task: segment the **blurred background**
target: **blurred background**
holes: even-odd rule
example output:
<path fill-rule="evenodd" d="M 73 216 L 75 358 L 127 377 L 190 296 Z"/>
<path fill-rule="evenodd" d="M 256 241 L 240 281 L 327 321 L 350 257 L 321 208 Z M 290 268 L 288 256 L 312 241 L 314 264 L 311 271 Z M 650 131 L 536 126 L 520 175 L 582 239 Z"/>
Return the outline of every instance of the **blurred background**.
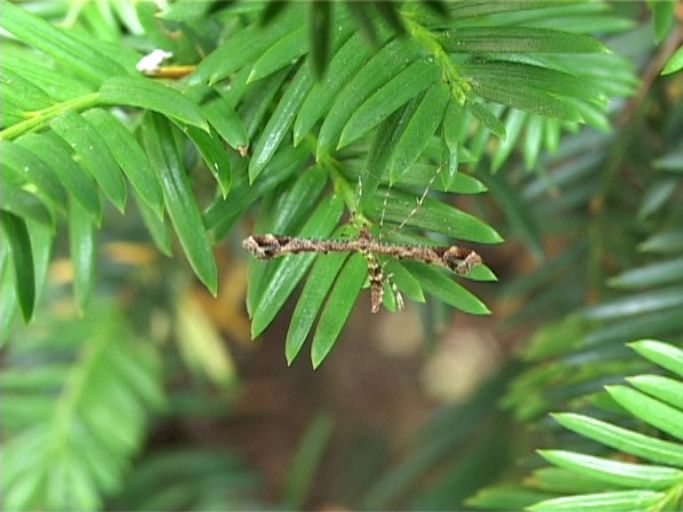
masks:
<path fill-rule="evenodd" d="M 467 284 L 494 312 L 488 317 L 469 316 L 430 298 L 424 305 L 407 302 L 404 312 L 371 314 L 369 291 L 365 288 L 333 352 L 315 372 L 305 355 L 286 365 L 284 341 L 295 302 L 290 300 L 268 331 L 253 341 L 244 304 L 250 256 L 239 245 L 255 223 L 250 213 L 216 249 L 220 295 L 213 299 L 180 258 L 166 258 L 153 246 L 137 211 L 123 216 L 109 206 L 106 227 L 97 233 L 96 287 L 87 311 L 79 312 L 72 297 L 73 274 L 66 235 L 56 238 L 54 249 L 38 250 L 36 267 L 47 276 L 39 316 L 30 326 L 2 321 L 7 341 L 0 351 L 4 465 L 0 472 L 6 509 L 24 508 L 42 490 L 56 509 L 76 498 L 86 509 L 129 510 L 235 510 L 260 509 L 315 510 L 461 510 L 477 491 L 500 480 L 518 480 L 539 465 L 532 451 L 562 438 L 545 414 L 599 388 L 629 365 L 610 352 L 580 352 L 586 359 L 566 357 L 574 341 L 611 325 L 616 330 L 599 334 L 621 344 L 639 336 L 638 321 L 655 333 L 680 337 L 681 269 L 666 281 L 645 281 L 642 289 L 667 284 L 668 301 L 650 317 L 621 317 L 597 308 L 629 297 L 628 280 L 607 285 L 607 279 L 661 259 L 681 262 L 683 87 L 682 73 L 659 76 L 663 64 L 681 44 L 681 3 L 677 3 L 677 24 L 657 42 L 650 11 L 642 3 L 616 3 L 616 14 L 630 23 L 605 35 L 606 44 L 623 59 L 622 75 L 615 71 L 614 83 L 629 93 L 609 104 L 613 130 L 566 125 L 554 150 L 541 152 L 532 170 L 527 169 L 523 138 L 513 149 L 503 171 L 493 175 L 488 167 L 498 147 L 492 142 L 479 165 L 466 168 L 489 187 L 490 194 L 457 197 L 452 203 L 481 217 L 504 235 L 505 245 L 481 248 L 481 254 L 500 282 Z M 194 173 L 195 190 L 210 190 L 212 182 L 208 173 Z M 553 361 L 554 378 L 546 378 L 539 362 Z M 82 426 L 87 423 L 104 434 L 88 439 Z M 2 298 L 12 297 L 13 290 L 3 278 Z M 621 364 L 605 369 L 594 361 Z M 634 298 L 636 312 L 645 299 Z"/>

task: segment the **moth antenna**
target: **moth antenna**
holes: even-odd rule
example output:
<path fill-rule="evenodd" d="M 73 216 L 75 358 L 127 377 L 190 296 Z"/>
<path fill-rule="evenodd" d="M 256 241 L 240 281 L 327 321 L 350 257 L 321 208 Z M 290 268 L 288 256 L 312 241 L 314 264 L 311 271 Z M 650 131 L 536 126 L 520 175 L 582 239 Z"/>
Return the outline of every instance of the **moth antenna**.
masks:
<path fill-rule="evenodd" d="M 417 212 L 421 207 L 433 184 L 436 178 L 441 172 L 441 165 L 436 170 L 436 171 L 430 179 L 428 183 L 420 197 L 416 199 L 416 205 L 404 220 L 400 224 L 400 225 L 392 231 L 396 232 L 400 231 L 406 224 Z"/>

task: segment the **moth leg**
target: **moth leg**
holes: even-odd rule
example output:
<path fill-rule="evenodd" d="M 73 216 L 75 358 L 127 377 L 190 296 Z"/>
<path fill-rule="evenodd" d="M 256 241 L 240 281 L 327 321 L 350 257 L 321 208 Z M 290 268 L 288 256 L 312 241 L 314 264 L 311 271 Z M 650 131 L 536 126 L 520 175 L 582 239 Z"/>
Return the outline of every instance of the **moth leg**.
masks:
<path fill-rule="evenodd" d="M 378 313 L 382 303 L 384 291 L 383 287 L 384 283 L 384 272 L 375 255 L 367 251 L 361 251 L 367 262 L 369 279 L 371 292 L 371 313 Z"/>

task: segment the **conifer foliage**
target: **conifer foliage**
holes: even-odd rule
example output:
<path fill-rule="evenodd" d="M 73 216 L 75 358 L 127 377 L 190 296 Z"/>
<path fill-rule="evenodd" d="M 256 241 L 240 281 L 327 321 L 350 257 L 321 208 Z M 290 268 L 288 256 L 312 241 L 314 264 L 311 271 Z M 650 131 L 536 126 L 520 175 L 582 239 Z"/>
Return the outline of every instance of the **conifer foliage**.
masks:
<path fill-rule="evenodd" d="M 503 328 L 533 323 L 539 328 L 520 353 L 526 367 L 519 374 L 505 373 L 453 416 L 438 416 L 426 425 L 424 446 L 375 482 L 356 506 L 376 509 L 395 505 L 414 490 L 413 507 L 607 511 L 680 507 L 683 484 L 683 351 L 683 208 L 683 124 L 681 31 L 672 1 L 633 3 L 540 0 L 383 2 L 64 1 L 0 2 L 0 102 L 0 366 L 3 508 L 10 510 L 132 508 L 248 508 L 255 479 L 235 457 L 198 448 L 138 456 L 153 417 L 181 402 L 165 387 L 168 350 L 145 338 L 163 338 L 167 319 L 158 309 L 183 309 L 184 333 L 201 332 L 204 355 L 181 355 L 213 369 L 206 372 L 215 385 L 225 386 L 231 362 L 215 356 L 220 340 L 193 299 L 179 298 L 185 265 L 213 296 L 224 286 L 214 256 L 219 243 L 237 248 L 245 233 L 328 239 L 368 236 L 390 244 L 464 247 L 481 252 L 482 246 L 516 240 L 536 260 L 534 271 L 492 286 L 493 296 L 518 300 Z M 295 304 L 283 345 L 290 365 L 309 341 L 313 368 L 328 357 L 363 289 L 373 285 L 367 253 L 306 253 L 249 262 L 246 301 L 251 338 L 262 334 L 290 301 Z M 383 306 L 391 312 L 401 309 L 397 294 L 430 307 L 486 316 L 490 308 L 467 287 L 498 279 L 486 259 L 461 275 L 420 262 L 375 255 L 371 265 L 382 270 Z M 532 476 L 522 482 L 511 468 L 502 475 L 505 483 L 475 491 L 508 467 L 480 450 L 439 475 L 431 467 L 490 415 L 500 394 L 504 411 L 562 446 L 538 452 L 551 466 L 537 469 L 540 458 L 519 457 Z M 150 240 L 167 261 L 158 267 L 170 284 L 148 289 L 149 275 L 98 266 L 108 233 L 126 223 L 133 238 Z M 326 419 L 315 425 L 292 473 L 287 506 L 297 508 L 331 429 Z M 67 257 L 74 318 L 54 281 Z M 166 488 L 167 466 L 173 466 L 173 494 Z M 481 478 L 475 475 L 487 464 L 495 469 Z M 485 435 L 506 436 L 493 426 Z M 165 57 L 148 64 L 159 49 Z M 578 436 L 557 435 L 562 428 Z M 426 474 L 427 488 L 416 484 Z"/>

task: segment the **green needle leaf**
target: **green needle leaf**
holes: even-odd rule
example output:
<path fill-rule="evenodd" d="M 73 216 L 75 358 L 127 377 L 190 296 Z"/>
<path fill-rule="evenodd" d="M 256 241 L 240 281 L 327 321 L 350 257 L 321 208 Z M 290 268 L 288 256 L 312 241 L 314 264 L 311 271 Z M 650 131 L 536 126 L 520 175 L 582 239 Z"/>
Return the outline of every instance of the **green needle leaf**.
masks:
<path fill-rule="evenodd" d="M 125 73 L 124 68 L 97 50 L 92 45 L 86 44 L 37 16 L 31 14 L 23 8 L 6 1 L 2 1 L 2 28 L 16 36 L 19 40 L 32 47 L 40 50 L 51 56 L 57 62 L 71 69 L 90 82 L 98 83 L 111 76 Z"/>
<path fill-rule="evenodd" d="M 317 78 L 323 77 L 329 49 L 330 27 L 330 21 L 332 9 L 332 2 L 311 2 L 309 9 L 309 18 L 308 22 L 309 30 L 310 47 L 311 51 L 310 56 L 313 69 Z"/>
<path fill-rule="evenodd" d="M 52 211 L 34 195 L 23 190 L 21 186 L 9 183 L 8 179 L 11 175 L 3 165 L 2 169 L 3 174 L 1 183 L 2 191 L 0 195 L 0 209 L 12 213 L 21 218 L 33 220 L 49 228 L 51 231 L 54 230 L 54 217 Z"/>
<path fill-rule="evenodd" d="M 550 499 L 530 506 L 527 509 L 536 512 L 574 512 L 578 511 L 587 512 L 629 512 L 635 510 L 647 510 L 662 499 L 665 494 L 652 491 L 639 491 L 621 491 L 589 494 Z"/>
<path fill-rule="evenodd" d="M 669 467 L 639 464 L 627 463 L 599 457 L 561 450 L 539 450 L 539 454 L 548 461 L 566 469 L 616 485 L 650 490 L 666 489 L 676 484 L 683 475 L 683 472 Z"/>
<path fill-rule="evenodd" d="M 395 183 L 404 172 L 418 159 L 441 122 L 445 108 L 450 98 L 450 91 L 444 83 L 437 83 L 429 88 L 420 100 L 414 112 L 405 125 L 391 157 L 390 170 L 391 182 Z"/>
<path fill-rule="evenodd" d="M 10 168 L 16 173 L 23 175 L 27 183 L 29 183 L 37 188 L 37 195 L 49 201 L 50 205 L 64 211 L 67 198 L 66 191 L 53 171 L 42 161 L 27 150 L 14 142 L 2 141 L 0 144 L 0 153 L 2 156 L 2 165 Z"/>
<path fill-rule="evenodd" d="M 199 107 L 175 89 L 161 84 L 150 79 L 130 76 L 112 78 L 104 82 L 99 92 L 99 102 L 106 105 L 126 105 L 154 111 L 180 122 L 195 126 L 208 132 L 209 128 Z"/>
<path fill-rule="evenodd" d="M 680 349 L 670 344 L 661 342 L 654 340 L 639 340 L 628 345 L 641 355 L 651 361 L 683 377 L 683 350 Z"/>
<path fill-rule="evenodd" d="M 683 278 L 683 258 L 676 258 L 644 266 L 625 272 L 608 280 L 608 285 L 620 288 L 631 289 L 664 284 L 671 282 L 675 282 Z"/>
<path fill-rule="evenodd" d="M 262 333 L 275 317 L 315 259 L 316 255 L 312 253 L 297 255 L 285 256 L 278 261 L 278 266 L 261 295 L 261 299 L 254 311 L 251 328 L 253 338 Z M 339 196 L 333 195 L 324 199 L 297 235 L 301 237 L 324 238 L 329 236 L 336 226 L 343 212 L 343 202 Z"/>
<path fill-rule="evenodd" d="M 16 144 L 30 152 L 32 156 L 38 159 L 55 173 L 65 188 L 91 215 L 97 224 L 101 221 L 102 208 L 96 182 L 89 173 L 82 169 L 74 160 L 70 146 L 60 137 L 53 132 L 49 131 L 39 135 L 35 134 L 30 134 L 17 140 Z"/>
<path fill-rule="evenodd" d="M 583 415 L 571 413 L 558 413 L 551 416 L 566 428 L 613 448 L 651 461 L 683 467 L 683 447 L 675 443 L 659 439 L 626 429 Z"/>
<path fill-rule="evenodd" d="M 35 274 L 31 242 L 27 226 L 23 219 L 12 213 L 0 210 L 0 224 L 8 240 L 15 280 L 15 288 L 24 320 L 27 323 L 31 318 L 34 310 L 36 289 L 35 284 Z"/>
<path fill-rule="evenodd" d="M 73 284 L 76 303 L 80 312 L 84 315 L 92 291 L 95 263 L 95 233 L 93 219 L 84 208 L 76 201 L 72 200 L 69 205 L 69 232 L 70 254 L 73 267 Z"/>
<path fill-rule="evenodd" d="M 90 123 L 82 116 L 73 112 L 68 112 L 53 119 L 50 123 L 50 127 L 61 137 L 67 141 L 79 159 L 81 164 L 96 180 L 104 193 L 122 213 L 125 208 L 127 190 L 118 165 L 103 139 Z"/>
<path fill-rule="evenodd" d="M 294 138 L 294 144 L 297 145 L 329 109 L 336 97 L 350 79 L 370 57 L 372 53 L 367 43 L 360 34 L 354 34 L 330 60 L 328 71 L 321 81 L 316 82 L 300 108 L 293 128 Z M 382 43 L 388 37 L 388 33 L 383 36 Z"/>
<path fill-rule="evenodd" d="M 683 441 L 683 412 L 645 394 L 625 386 L 606 386 L 605 388 L 613 399 L 632 414 L 647 423 Z"/>
<path fill-rule="evenodd" d="M 419 262 L 414 262 L 404 261 L 403 264 L 420 282 L 425 291 L 433 295 L 440 300 L 451 306 L 466 312 L 476 315 L 485 315 L 490 314 L 490 311 L 483 302 L 466 289 L 457 283 L 446 273 Z"/>
<path fill-rule="evenodd" d="M 214 132 L 208 133 L 193 126 L 180 127 L 182 128 L 199 151 L 206 165 L 218 184 L 223 198 L 227 197 L 231 187 L 232 180 L 231 167 L 227 154 L 219 140 L 214 136 Z"/>
<path fill-rule="evenodd" d="M 416 200 L 415 196 L 394 190 L 388 193 L 388 199 L 385 206 L 384 199 L 381 194 L 374 197 L 369 201 L 368 212 L 374 218 L 379 219 L 384 208 L 384 221 L 399 224 L 408 219 L 406 225 L 428 231 L 443 233 L 450 237 L 482 243 L 499 243 L 503 238 L 491 227 L 482 221 L 471 215 L 436 199 L 426 198 L 419 209 L 415 212 Z"/>
<path fill-rule="evenodd" d="M 202 108 L 202 112 L 208 121 L 224 140 L 234 149 L 238 149 L 246 148 L 249 144 L 249 139 L 244 124 L 228 101 L 222 98 L 219 98 L 206 103 Z"/>
<path fill-rule="evenodd" d="M 249 178 L 252 183 L 263 170 L 270 160 L 292 125 L 296 112 L 308 93 L 314 82 L 313 74 L 309 66 L 304 62 L 293 79 L 268 122 L 264 130 L 260 135 L 254 146 L 253 154 L 249 163 Z"/>
<path fill-rule="evenodd" d="M 179 154 L 169 122 L 159 115 L 147 113 L 142 128 L 143 139 L 150 161 L 158 174 L 164 196 L 166 207 L 184 250 L 194 271 L 210 292 L 215 295 L 217 291 L 217 272 L 210 242 L 203 224 L 202 218 Z"/>
<path fill-rule="evenodd" d="M 636 388 L 677 408 L 683 410 L 683 383 L 667 377 L 656 375 L 637 375 L 639 376 L 629 377 L 626 380 Z"/>
<path fill-rule="evenodd" d="M 155 213 L 160 219 L 163 215 L 163 197 L 159 181 L 144 151 L 132 133 L 119 121 L 113 115 L 106 111 L 98 108 L 89 110 L 83 115 L 94 128 L 104 142 L 132 185 L 135 191 L 139 196 Z"/>
<path fill-rule="evenodd" d="M 326 256 L 317 258 L 293 313 L 286 339 L 285 352 L 287 363 L 291 365 L 302 347 L 309 333 L 326 297 L 349 254 L 345 253 L 334 253 Z"/>
<path fill-rule="evenodd" d="M 274 44 L 256 61 L 252 67 L 247 80 L 249 82 L 254 82 L 271 74 L 290 64 L 306 53 L 309 47 L 305 26 L 301 26 L 288 34 Z"/>
<path fill-rule="evenodd" d="M 421 47 L 412 41 L 403 38 L 392 41 L 386 45 L 368 61 L 364 65 L 337 95 L 321 127 L 318 140 L 318 155 L 331 150 L 349 119 L 363 102 L 414 60 L 424 53 Z"/>
<path fill-rule="evenodd" d="M 421 59 L 414 62 L 400 72 L 368 98 L 353 114 L 343 128 L 337 148 L 342 148 L 356 141 L 380 123 L 393 112 L 435 82 L 439 76 L 440 70 L 430 59 Z"/>
<path fill-rule="evenodd" d="M 340 273 L 319 320 L 313 340 L 311 350 L 311 360 L 314 369 L 318 368 L 333 347 L 356 301 L 367 275 L 367 263 L 361 254 L 354 254 L 349 259 Z"/>
<path fill-rule="evenodd" d="M 465 53 L 579 53 L 606 52 L 607 48 L 591 36 L 551 29 L 527 27 L 509 27 L 497 26 L 495 27 L 461 27 L 449 30 L 440 35 L 440 40 L 445 50 L 450 52 Z"/>

